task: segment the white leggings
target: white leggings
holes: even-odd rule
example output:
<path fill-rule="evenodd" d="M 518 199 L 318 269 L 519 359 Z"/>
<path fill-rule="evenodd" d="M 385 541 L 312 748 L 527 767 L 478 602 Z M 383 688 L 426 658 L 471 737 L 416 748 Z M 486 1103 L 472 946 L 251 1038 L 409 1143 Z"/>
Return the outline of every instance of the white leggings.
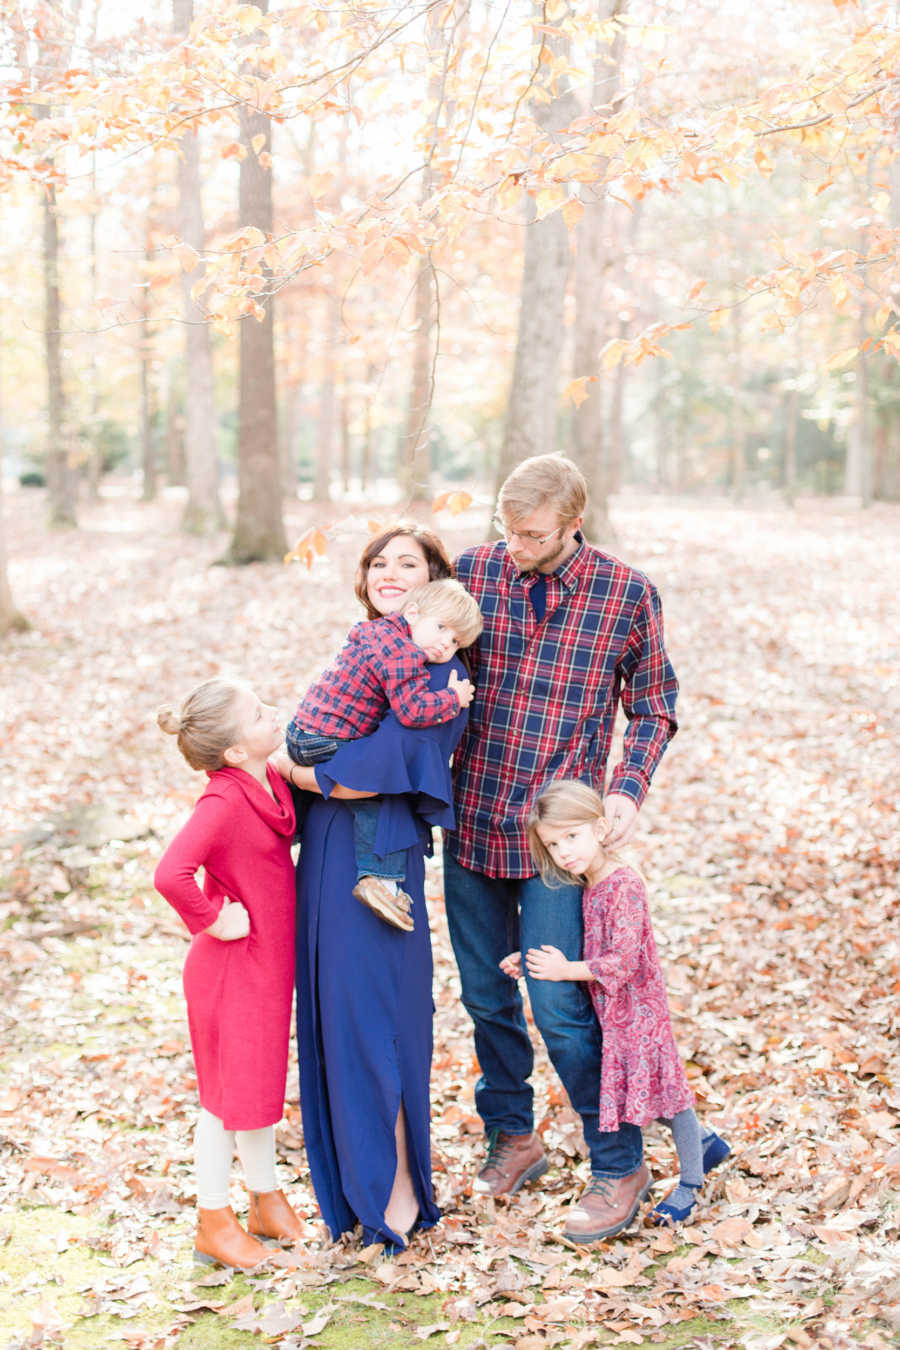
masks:
<path fill-rule="evenodd" d="M 229 1178 L 236 1145 L 248 1190 L 263 1193 L 276 1190 L 274 1125 L 251 1131 L 227 1131 L 221 1120 L 201 1107 L 194 1138 L 194 1146 L 198 1207 L 205 1209 L 219 1209 L 229 1205 Z"/>

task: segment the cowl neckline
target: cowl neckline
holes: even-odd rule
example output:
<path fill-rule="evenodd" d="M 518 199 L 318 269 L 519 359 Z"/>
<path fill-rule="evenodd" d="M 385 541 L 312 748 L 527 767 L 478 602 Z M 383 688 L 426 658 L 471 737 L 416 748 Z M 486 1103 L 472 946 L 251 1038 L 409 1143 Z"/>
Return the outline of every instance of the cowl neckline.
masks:
<path fill-rule="evenodd" d="M 240 768 L 229 766 L 207 773 L 211 785 L 224 779 L 235 784 L 261 819 L 277 833 L 285 836 L 292 835 L 295 821 L 292 797 L 286 782 L 271 764 L 266 765 L 267 778 L 275 793 L 275 797 L 251 774 Z"/>

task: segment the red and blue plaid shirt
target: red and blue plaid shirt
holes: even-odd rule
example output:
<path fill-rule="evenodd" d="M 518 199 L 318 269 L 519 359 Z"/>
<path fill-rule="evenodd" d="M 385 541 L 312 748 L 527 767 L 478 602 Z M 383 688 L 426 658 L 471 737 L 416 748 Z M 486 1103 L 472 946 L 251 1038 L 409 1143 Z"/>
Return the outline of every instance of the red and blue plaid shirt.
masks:
<path fill-rule="evenodd" d="M 307 691 L 292 721 L 304 731 L 342 739 L 355 739 L 373 731 L 390 706 L 403 726 L 422 727 L 448 722 L 460 711 L 459 697 L 450 689 L 430 691 L 425 652 L 412 641 L 408 622 L 398 613 L 360 622 L 351 629 L 345 645 L 335 660 Z"/>
<path fill-rule="evenodd" d="M 537 792 L 553 779 L 574 778 L 589 782 L 598 792 L 617 791 L 643 802 L 654 770 L 676 728 L 677 680 L 664 648 L 661 608 L 656 590 L 644 575 L 581 541 L 575 553 L 546 578 L 546 612 L 538 623 L 528 594 L 540 574 L 518 572 L 502 541 L 465 550 L 456 561 L 456 576 L 481 605 L 485 628 L 473 652 L 476 689 L 467 726 L 454 757 L 456 830 L 447 834 L 446 847 L 461 864 L 488 876 L 516 879 L 534 875 L 524 823 Z M 629 721 L 621 760 L 605 787 L 606 769 L 619 701 Z"/>

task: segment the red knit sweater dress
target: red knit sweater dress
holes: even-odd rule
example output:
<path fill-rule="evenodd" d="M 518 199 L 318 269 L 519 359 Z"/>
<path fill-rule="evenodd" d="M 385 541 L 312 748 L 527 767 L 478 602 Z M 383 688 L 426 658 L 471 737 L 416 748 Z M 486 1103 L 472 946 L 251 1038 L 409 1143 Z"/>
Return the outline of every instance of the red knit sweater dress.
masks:
<path fill-rule="evenodd" d="M 184 967 L 183 982 L 201 1105 L 222 1121 L 226 1129 L 253 1130 L 278 1123 L 283 1114 L 294 972 L 295 912 L 294 869 L 290 853 L 294 827 L 293 802 L 287 785 L 271 766 L 266 770 L 275 798 L 249 773 L 229 766 L 213 773 L 189 820 L 172 841 L 155 871 L 155 886 L 194 934 Z M 251 922 L 247 938 L 221 942 L 202 931 L 215 920 L 225 896 L 246 906 Z M 202 890 L 194 876 L 201 867 L 206 870 Z"/>

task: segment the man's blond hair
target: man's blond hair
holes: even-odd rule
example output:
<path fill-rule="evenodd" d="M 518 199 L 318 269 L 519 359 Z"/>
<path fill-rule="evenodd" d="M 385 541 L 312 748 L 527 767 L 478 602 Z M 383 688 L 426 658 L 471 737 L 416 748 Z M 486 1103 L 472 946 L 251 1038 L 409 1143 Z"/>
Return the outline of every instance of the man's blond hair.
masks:
<path fill-rule="evenodd" d="M 561 523 L 566 524 L 582 515 L 587 502 L 587 486 L 581 471 L 573 461 L 559 454 L 549 454 L 526 458 L 511 472 L 501 487 L 498 498 L 498 510 L 503 520 L 512 525 L 547 504 L 556 507 Z"/>
<path fill-rule="evenodd" d="M 461 647 L 468 647 L 480 634 L 483 627 L 483 619 L 477 602 L 459 582 L 453 579 L 443 579 L 424 584 L 410 591 L 404 599 L 400 612 L 404 614 L 410 605 L 416 605 L 420 616 L 435 616 L 452 627 Z"/>

